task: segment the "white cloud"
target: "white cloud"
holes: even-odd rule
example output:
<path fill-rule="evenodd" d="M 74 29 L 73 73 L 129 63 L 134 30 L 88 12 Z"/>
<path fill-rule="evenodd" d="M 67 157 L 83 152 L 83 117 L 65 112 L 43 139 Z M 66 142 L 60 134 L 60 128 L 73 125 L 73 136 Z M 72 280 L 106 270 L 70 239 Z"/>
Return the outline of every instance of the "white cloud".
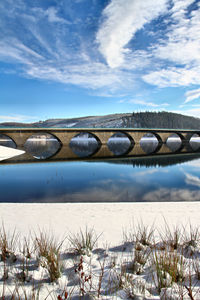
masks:
<path fill-rule="evenodd" d="M 170 67 L 166 69 L 161 69 L 157 71 L 153 71 L 148 74 L 142 76 L 143 80 L 150 84 L 155 85 L 162 88 L 165 87 L 174 87 L 185 86 L 189 86 L 193 84 L 199 85 L 200 83 L 200 70 L 197 66 L 189 68 L 189 67 L 182 68 Z"/>
<path fill-rule="evenodd" d="M 137 172 L 137 176 L 136 180 L 140 179 L 139 180 L 140 182 L 141 178 L 137 178 L 140 177 L 147 176 L 157 173 L 162 172 L 158 169 L 154 169 L 148 170 L 148 169 L 144 171 L 141 171 Z M 134 178 L 135 178 L 135 174 L 134 174 L 132 175 L 130 176 Z"/>
<path fill-rule="evenodd" d="M 155 48 L 154 55 L 159 58 L 169 60 L 181 64 L 190 64 L 200 61 L 200 41 L 199 37 L 200 27 L 200 11 L 198 10 L 194 11 L 191 17 L 192 18 L 188 18 L 183 14 L 184 10 L 183 9 L 180 17 L 180 10 L 179 13 L 179 17 L 175 16 L 174 18 L 175 24 L 172 25 L 168 34 L 167 35 L 167 40 L 162 42 L 159 46 Z M 192 0 L 188 2 L 193 2 Z"/>
<path fill-rule="evenodd" d="M 47 80 L 76 85 L 95 90 L 103 89 L 104 95 L 112 96 L 121 90 L 126 95 L 127 89 L 131 89 L 135 87 L 136 80 L 132 70 L 139 68 L 145 60 L 142 58 L 143 54 L 140 50 L 131 57 L 134 62 L 134 66 L 129 70 L 129 68 L 112 70 L 108 65 L 100 61 L 97 56 L 94 41 L 89 44 L 82 39 L 80 33 L 72 34 L 69 30 L 69 23 L 58 15 L 59 8 L 50 7 L 46 10 L 39 8 L 24 9 L 18 0 L 13 5 L 13 16 L 16 20 L 20 18 L 20 22 L 25 29 L 26 37 L 21 34 L 19 35 L 14 25 L 7 36 L 6 33 L 0 40 L 0 60 L 7 61 L 16 64 L 15 70 L 22 75 L 43 80 Z M 76 36 L 81 44 L 76 44 L 76 51 L 74 48 L 73 43 Z M 5 15 L 8 13 L 5 6 L 0 7 Z M 5 30 L 7 23 L 3 24 Z M 48 27 L 48 33 L 46 30 Z"/>
<path fill-rule="evenodd" d="M 169 105 L 168 103 L 163 103 L 157 104 L 152 102 L 144 101 L 146 100 L 136 99 L 131 99 L 127 101 L 129 103 L 136 104 L 144 106 L 155 107 L 165 107 Z"/>
<path fill-rule="evenodd" d="M 186 13 L 189 6 L 195 0 L 173 0 L 173 6 L 171 10 L 171 18 L 172 24 L 168 28 L 167 34 L 155 45 L 152 48 L 154 59 L 158 59 L 162 62 L 161 66 L 154 70 L 143 76 L 143 80 L 150 84 L 162 87 L 188 86 L 191 85 L 200 84 L 200 41 L 199 37 L 200 27 L 200 10 L 198 9 L 192 11 L 189 17 Z M 165 67 L 167 63 L 171 63 L 169 67 Z"/>
<path fill-rule="evenodd" d="M 179 113 L 181 114 L 190 116 L 200 118 L 200 108 L 196 107 L 197 108 L 191 108 L 180 110 L 172 110 L 171 112 L 175 113 Z"/>
<path fill-rule="evenodd" d="M 139 30 L 147 23 L 157 17 L 162 13 L 166 11 L 167 5 L 167 0 L 147 0 L 143 1 L 139 0 L 112 0 L 108 6 L 105 9 L 103 14 L 105 19 L 98 32 L 96 37 L 99 44 L 99 49 L 102 54 L 105 58 L 108 64 L 112 68 L 119 67 L 123 63 L 125 54 L 130 53 L 129 49 L 125 47 L 135 34 Z"/>
<path fill-rule="evenodd" d="M 130 51 L 123 56 L 123 61 L 120 67 L 120 69 L 128 70 L 133 71 L 137 71 L 141 70 L 142 71 L 147 67 L 151 67 L 151 58 L 152 60 L 151 54 L 146 51 L 142 50 L 137 50 L 133 52 Z"/>
<path fill-rule="evenodd" d="M 199 168 L 200 170 L 200 160 L 199 159 L 195 159 L 195 160 L 190 161 L 186 163 L 186 164 L 195 168 Z"/>
<path fill-rule="evenodd" d="M 185 180 L 186 184 L 195 186 L 200 187 L 200 178 L 191 174 L 185 172 L 184 175 L 185 173 L 186 178 Z"/>
<path fill-rule="evenodd" d="M 200 107 L 200 104 L 191 104 L 190 107 Z M 183 107 L 188 107 L 185 105 L 183 105 Z"/>
<path fill-rule="evenodd" d="M 31 61 L 30 62 L 30 57 L 34 60 L 43 59 L 43 57 L 38 53 L 33 50 L 22 43 L 22 42 L 15 38 L 5 38 L 0 41 L 0 57 L 6 58 L 25 64 L 29 65 Z"/>
<path fill-rule="evenodd" d="M 144 106 L 157 107 L 161 105 L 159 105 L 151 102 L 143 101 L 145 100 L 136 99 L 135 99 L 128 100 L 128 103 L 137 104 Z"/>
<path fill-rule="evenodd" d="M 194 0 L 173 0 L 172 3 L 173 1 L 173 6 L 171 10 L 172 14 L 173 12 L 173 17 L 181 17 L 181 19 L 183 14 L 184 16 L 185 10 L 186 8 L 194 2 Z"/>
<path fill-rule="evenodd" d="M 128 46 L 129 41 L 134 38 L 137 32 L 154 19 L 167 11 L 169 0 L 111 0 L 103 12 L 102 19 L 98 20 L 100 25 L 97 33 L 92 32 L 91 36 L 85 31 L 83 35 L 81 26 L 77 31 L 77 24 L 74 20 L 74 26 L 68 21 L 67 16 L 72 17 L 66 7 L 64 12 L 62 1 L 55 6 L 47 9 L 40 7 L 30 8 L 24 0 L 9 0 L 10 6 L 8 10 L 4 2 L 0 2 L 0 25 L 2 29 L 0 33 L 0 60 L 16 64 L 13 69 L 26 76 L 41 79 L 76 85 L 91 89 L 100 95 L 111 96 L 122 94 L 125 98 L 132 90 L 136 98 L 139 88 L 145 86 L 143 82 L 160 87 L 174 87 L 196 85 L 200 85 L 200 40 L 198 36 L 200 29 L 200 11 L 196 10 L 192 11 L 189 19 L 185 14 L 187 7 L 194 1 L 190 0 L 171 0 L 173 6 L 168 15 L 166 13 L 164 22 L 172 21 L 166 30 L 161 28 L 163 38 L 143 49 L 133 51 Z M 151 107 L 166 107 L 166 103 L 157 104 L 151 101 L 133 99 L 133 104 Z M 194 95 L 187 95 L 188 99 L 193 100 Z M 99 50 L 104 57 L 107 63 L 102 60 Z M 20 21 L 20 26 L 14 26 Z M 79 26 L 83 20 L 79 19 Z M 78 13 L 73 12 L 77 18 Z M 85 22 L 83 28 L 87 27 Z M 147 36 L 150 31 L 146 31 Z M 10 13 L 12 8 L 12 16 Z"/>
<path fill-rule="evenodd" d="M 39 64 L 30 64 L 26 69 L 26 74 L 31 77 L 56 81 L 67 84 L 73 84 L 78 85 L 86 87 L 84 88 L 99 89 L 105 87 L 109 88 L 110 93 L 120 88 L 123 90 L 123 87 L 134 86 L 134 78 L 132 78 L 131 74 L 126 73 L 126 77 L 124 77 L 124 73 L 119 70 L 114 71 L 116 72 L 111 71 L 108 67 L 102 63 L 97 63 L 91 62 L 85 63 L 79 59 L 76 64 L 67 63 L 63 66 L 64 65 L 57 65 L 45 63 Z"/>
<path fill-rule="evenodd" d="M 0 122 L 29 122 L 38 120 L 38 117 L 36 116 L 20 115 L 0 115 Z"/>
<path fill-rule="evenodd" d="M 57 22 L 69 24 L 70 22 L 60 17 L 58 17 L 57 13 L 57 9 L 56 11 L 55 7 L 51 7 L 49 8 L 45 11 L 45 15 L 47 15 L 49 22 Z"/>
<path fill-rule="evenodd" d="M 161 202 L 178 201 L 188 201 L 192 200 L 195 201 L 199 201 L 200 197 L 200 191 L 198 190 L 196 191 L 187 189 L 169 188 L 161 188 L 147 193 L 143 196 L 143 200 L 145 201 L 158 202 L 163 201 Z"/>
<path fill-rule="evenodd" d="M 193 100 L 200 98 L 200 88 L 198 89 L 188 91 L 185 93 L 186 99 L 184 103 L 187 103 Z"/>

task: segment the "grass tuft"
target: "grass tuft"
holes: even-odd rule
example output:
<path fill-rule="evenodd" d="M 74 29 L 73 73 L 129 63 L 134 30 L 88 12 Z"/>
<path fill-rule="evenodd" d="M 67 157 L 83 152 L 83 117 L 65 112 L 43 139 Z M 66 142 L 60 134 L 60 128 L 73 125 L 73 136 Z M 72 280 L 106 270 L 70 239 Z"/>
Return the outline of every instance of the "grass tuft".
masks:
<path fill-rule="evenodd" d="M 78 233 L 69 237 L 70 244 L 66 250 L 63 245 L 64 240 L 60 243 L 55 240 L 53 236 L 41 231 L 34 238 L 31 234 L 20 242 L 15 231 L 10 235 L 4 228 L 0 230 L 0 253 L 2 257 L 0 275 L 0 299 L 5 300 L 42 300 L 57 299 L 61 300 L 82 298 L 83 299 L 113 299 L 118 296 L 124 299 L 157 299 L 159 293 L 161 299 L 185 299 L 198 300 L 200 293 L 199 236 L 198 229 L 190 228 L 189 233 L 182 233 L 177 226 L 169 233 L 169 227 L 164 228 L 168 231 L 161 235 L 162 240 L 158 242 L 153 229 L 140 224 L 128 235 L 129 243 L 107 249 L 107 251 L 101 248 L 93 250 L 97 243 L 98 238 L 93 229 L 86 228 Z M 194 255 L 186 255 L 186 246 L 194 250 Z M 17 261 L 11 263 L 11 253 L 17 257 Z M 74 250 L 73 254 L 70 247 Z"/>
<path fill-rule="evenodd" d="M 124 231 L 123 234 L 123 238 L 124 242 L 132 242 L 144 245 L 145 246 L 150 246 L 154 241 L 153 242 L 154 234 L 154 225 L 150 226 L 145 226 L 142 221 L 138 224 L 139 225 L 133 227 L 133 229 L 130 229 L 128 233 Z"/>
<path fill-rule="evenodd" d="M 68 239 L 72 247 L 72 250 L 76 252 L 77 254 L 82 255 L 90 255 L 90 252 L 95 248 L 93 247 L 97 246 L 97 241 L 99 238 L 101 234 L 97 236 L 94 230 L 95 229 L 88 229 L 86 226 L 85 231 L 82 231 L 80 228 L 80 232 L 69 236 Z"/>
<path fill-rule="evenodd" d="M 0 254 L 1 261 L 5 261 L 9 259 L 10 263 L 14 263 L 16 260 L 17 259 L 15 253 L 16 248 L 18 243 L 19 237 L 19 236 L 16 232 L 16 230 L 14 230 L 10 235 L 10 232 L 6 232 L 6 231 L 3 224 L 2 223 L 2 227 L 0 230 L 0 246 L 1 256 Z"/>
<path fill-rule="evenodd" d="M 157 252 L 157 250 L 155 250 L 153 257 L 153 263 L 156 273 L 157 281 L 157 285 L 156 283 L 159 293 L 163 287 L 164 288 L 171 286 L 173 282 L 177 283 L 184 282 L 185 278 L 185 263 L 183 257 L 178 255 L 177 252 L 166 252 L 168 251 Z"/>
<path fill-rule="evenodd" d="M 184 246 L 191 246 L 195 248 L 198 244 L 200 240 L 200 235 L 199 228 L 197 227 L 194 228 L 190 223 L 190 228 L 189 233 L 184 229 L 186 228 L 183 228 L 184 232 L 183 243 L 184 241 Z"/>
<path fill-rule="evenodd" d="M 165 220 L 165 224 L 164 235 L 162 232 L 160 235 L 162 241 L 165 246 L 169 246 L 171 249 L 172 250 L 177 250 L 180 245 L 181 247 L 181 245 L 183 238 L 182 232 L 180 228 L 177 226 L 173 227 L 173 229 L 170 229 L 169 225 L 168 225 Z"/>
<path fill-rule="evenodd" d="M 40 265 L 45 268 L 48 272 L 50 277 L 50 281 L 53 282 L 57 280 L 61 275 L 63 267 L 60 256 L 61 254 L 61 248 L 64 241 L 64 240 L 60 243 L 56 242 L 53 237 L 49 237 L 46 233 L 42 233 L 40 230 L 40 234 L 39 236 L 35 238 L 35 246 L 38 252 L 39 262 Z"/>

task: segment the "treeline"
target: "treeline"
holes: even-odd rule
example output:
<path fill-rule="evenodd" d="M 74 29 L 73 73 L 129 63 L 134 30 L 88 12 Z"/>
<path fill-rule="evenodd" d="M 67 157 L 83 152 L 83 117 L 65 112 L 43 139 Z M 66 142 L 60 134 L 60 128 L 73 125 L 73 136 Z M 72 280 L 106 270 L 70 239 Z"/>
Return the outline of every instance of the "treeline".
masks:
<path fill-rule="evenodd" d="M 173 154 L 166 156 L 158 155 L 150 157 L 132 158 L 121 159 L 115 160 L 105 161 L 108 163 L 114 164 L 131 165 L 134 167 L 147 167 L 145 168 L 152 167 L 163 167 L 181 164 L 192 161 L 193 160 L 199 159 L 200 155 L 200 153 L 196 153 L 198 154 L 186 155 L 173 155 Z"/>
<path fill-rule="evenodd" d="M 52 119 L 28 124 L 11 122 L 7 123 L 1 123 L 0 127 L 26 127 L 45 128 L 49 127 L 60 128 L 74 128 L 72 127 L 81 128 L 156 128 L 179 129 L 193 129 L 200 130 L 200 119 L 198 118 L 183 115 L 164 111 L 162 112 L 144 112 L 121 114 L 116 114 L 101 116 L 85 117 L 70 119 Z"/>
<path fill-rule="evenodd" d="M 124 127 L 129 128 L 159 128 L 180 129 L 195 129 L 199 130 L 200 128 L 200 119 L 192 117 L 174 113 L 168 112 L 162 111 L 164 112 L 145 112 L 133 113 L 132 116 L 127 116 L 122 117 Z"/>

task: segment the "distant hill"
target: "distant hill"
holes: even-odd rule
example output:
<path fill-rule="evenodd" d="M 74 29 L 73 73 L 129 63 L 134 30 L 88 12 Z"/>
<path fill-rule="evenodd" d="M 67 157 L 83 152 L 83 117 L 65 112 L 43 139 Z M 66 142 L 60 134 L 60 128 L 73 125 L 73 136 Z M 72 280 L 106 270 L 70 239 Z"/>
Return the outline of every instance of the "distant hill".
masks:
<path fill-rule="evenodd" d="M 0 123 L 0 127 L 21 127 L 32 128 L 30 127 L 39 128 L 50 128 L 48 127 L 57 128 L 120 128 L 160 128 L 183 129 L 195 129 L 200 130 L 200 119 L 198 118 L 183 115 L 169 112 L 142 112 L 138 113 L 114 114 L 102 116 L 93 116 L 77 118 L 69 119 L 51 119 L 43 121 L 32 123 L 16 123 L 12 122 Z"/>

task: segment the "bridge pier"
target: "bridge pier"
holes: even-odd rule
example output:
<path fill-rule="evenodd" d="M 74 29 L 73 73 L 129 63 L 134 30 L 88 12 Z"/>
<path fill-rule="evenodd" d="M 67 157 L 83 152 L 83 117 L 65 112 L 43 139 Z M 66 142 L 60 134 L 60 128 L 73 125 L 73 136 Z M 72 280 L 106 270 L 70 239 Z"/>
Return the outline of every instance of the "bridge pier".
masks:
<path fill-rule="evenodd" d="M 101 145 L 100 149 L 93 155 L 92 156 L 92 157 L 97 158 L 102 157 L 100 158 L 107 157 L 113 157 L 114 155 L 109 149 L 106 144 L 102 144 L 104 145 Z"/>
<path fill-rule="evenodd" d="M 65 157 L 66 159 L 67 157 L 71 159 L 75 159 L 79 157 L 72 151 L 72 149 L 68 146 L 70 145 L 66 145 L 62 146 L 60 150 L 53 156 L 55 160 L 61 160 Z"/>
<path fill-rule="evenodd" d="M 72 138 L 76 136 L 79 133 L 75 131 L 76 132 L 70 132 L 60 131 L 56 131 L 54 132 L 47 132 L 49 133 L 56 137 L 60 141 L 61 145 L 65 146 L 69 145 L 70 142 Z"/>
<path fill-rule="evenodd" d="M 137 132 L 132 131 L 128 132 L 128 135 L 131 137 L 135 144 L 139 144 L 142 137 L 144 136 L 145 132 L 146 131 L 142 132 Z"/>
<path fill-rule="evenodd" d="M 106 132 L 108 131 L 104 132 L 104 131 L 101 132 L 93 130 L 95 131 L 87 131 L 86 129 L 86 132 L 88 132 L 94 135 L 99 141 L 101 145 L 106 145 L 109 139 L 110 138 L 111 138 L 114 133 L 115 135 L 115 132 L 114 131 Z"/>
<path fill-rule="evenodd" d="M 5 135 L 11 138 L 15 143 L 17 147 L 17 149 L 24 150 L 24 145 L 26 141 L 31 135 L 29 132 L 18 131 L 15 131 L 11 132 L 5 133 Z"/>
<path fill-rule="evenodd" d="M 144 155 L 146 154 L 141 147 L 139 143 L 135 143 L 135 144 L 131 150 L 128 154 L 128 156 L 139 156 Z"/>

